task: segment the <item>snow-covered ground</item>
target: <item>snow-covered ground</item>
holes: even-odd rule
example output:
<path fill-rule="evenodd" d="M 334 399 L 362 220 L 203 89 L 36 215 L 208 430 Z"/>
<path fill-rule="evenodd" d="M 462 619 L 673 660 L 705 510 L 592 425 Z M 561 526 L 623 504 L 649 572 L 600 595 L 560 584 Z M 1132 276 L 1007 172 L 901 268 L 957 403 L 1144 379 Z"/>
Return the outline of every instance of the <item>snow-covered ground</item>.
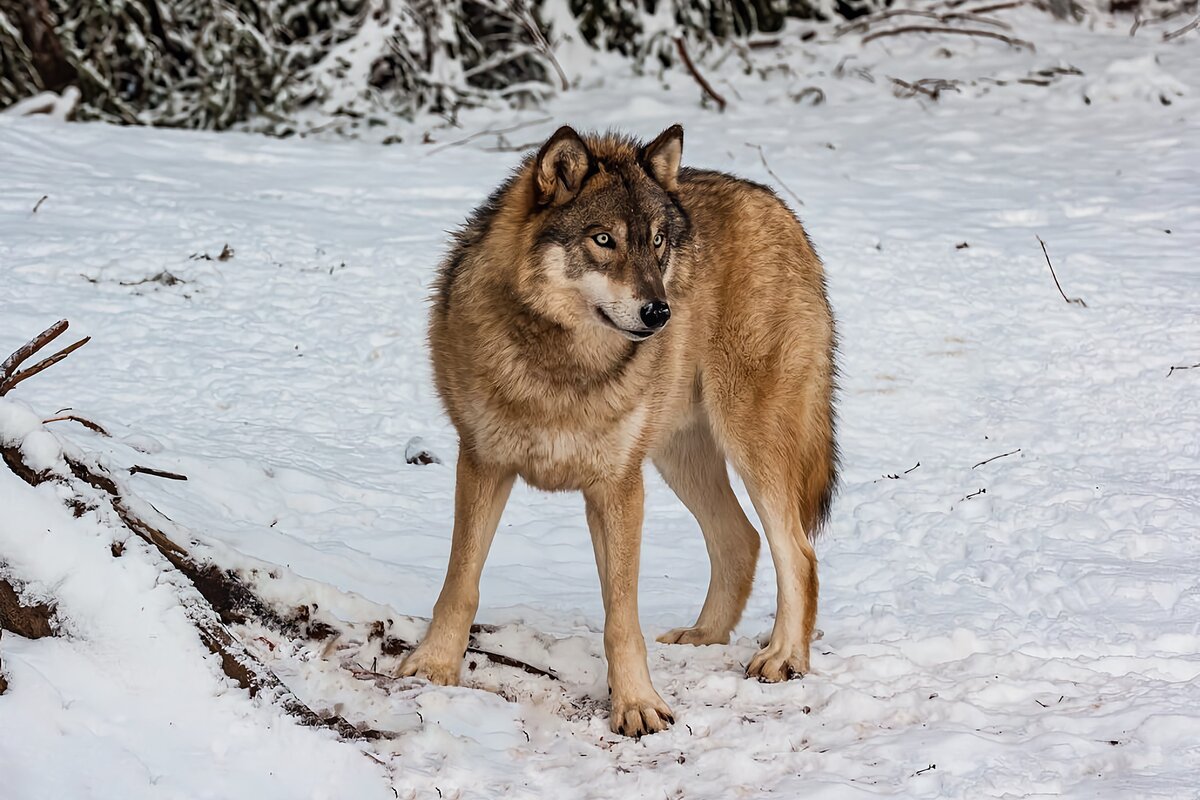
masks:
<path fill-rule="evenodd" d="M 788 64 L 765 81 L 741 74 L 737 56 L 709 71 L 729 110 L 703 110 L 688 75 L 636 79 L 604 68 L 541 111 L 464 115 L 461 130 L 414 126 L 405 145 L 269 139 L 0 118 L 0 355 L 64 316 L 92 343 L 0 401 L 0 434 L 45 455 L 60 446 L 186 474 L 187 483 L 134 475 L 131 489 L 189 530 L 226 566 L 276 565 L 282 602 L 313 602 L 352 628 L 390 616 L 399 635 L 415 639 L 441 585 L 451 530 L 455 437 L 432 391 L 424 340 L 426 296 L 446 235 L 520 158 L 495 147 L 536 142 L 564 122 L 652 135 L 677 120 L 686 126 L 685 162 L 786 186 L 826 264 L 841 337 L 843 486 L 819 549 L 822 597 L 812 675 L 781 686 L 745 680 L 741 670 L 772 623 L 774 574 L 765 552 L 748 611 L 729 647 L 650 646 L 651 675 L 679 721 L 670 731 L 633 742 L 607 731 L 600 594 L 579 497 L 516 490 L 484 573 L 479 621 L 501 626 L 480 638 L 489 648 L 556 671 L 560 682 L 481 664 L 459 689 L 382 678 L 397 662 L 352 635 L 317 650 L 239 631 L 309 705 L 399 735 L 381 743 L 346 743 L 295 723 L 226 680 L 179 608 L 180 584 L 140 547 L 112 561 L 112 530 L 92 514 L 73 519 L 51 485 L 33 489 L 0 468 L 0 560 L 38 596 L 55 596 L 68 636 L 34 641 L 0 638 L 0 660 L 11 687 L 0 699 L 0 797 L 33 798 L 745 797 L 1200 798 L 1200 370 L 1168 370 L 1200 362 L 1200 54 L 1196 34 L 1163 44 L 1158 30 L 1063 25 L 1023 10 L 1004 16 L 1037 52 L 964 37 L 889 37 L 859 48 L 856 37 L 752 53 L 759 65 Z M 640 610 L 647 635 L 691 622 L 704 595 L 709 570 L 697 524 L 654 474 L 649 474 Z M 961 79 L 938 99 L 895 97 L 893 80 Z M 67 405 L 115 433 L 108 441 L 71 422 L 37 423 Z M 404 446 L 419 435 L 443 464 L 407 465 Z M 1036 237 L 1046 246 L 1070 304 L 1057 291 Z M 792 100 L 810 85 L 824 91 L 823 105 Z M 517 130 L 441 147 L 486 128 Z"/>

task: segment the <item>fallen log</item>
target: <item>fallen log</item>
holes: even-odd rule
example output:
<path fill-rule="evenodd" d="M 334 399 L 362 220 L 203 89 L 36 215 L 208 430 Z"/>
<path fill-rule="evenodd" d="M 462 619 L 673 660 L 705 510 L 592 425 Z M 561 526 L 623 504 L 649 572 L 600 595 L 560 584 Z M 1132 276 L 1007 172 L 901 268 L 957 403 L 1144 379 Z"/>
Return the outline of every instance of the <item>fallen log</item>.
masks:
<path fill-rule="evenodd" d="M 258 624 L 286 638 L 319 641 L 343 635 L 343 630 L 326 620 L 314 618 L 315 606 L 299 604 L 288 609 L 264 599 L 251 583 L 264 578 L 225 569 L 195 552 L 196 545 L 187 532 L 130 493 L 116 473 L 144 473 L 187 480 L 184 476 L 141 468 L 112 470 L 97 458 L 64 451 L 60 468 L 37 470 L 27 462 L 19 444 L 0 440 L 0 460 L 16 475 L 31 486 L 53 481 L 68 487 L 66 504 L 78 515 L 94 511 L 148 544 L 174 569 L 186 578 L 196 594 L 185 593 L 183 604 L 204 645 L 219 658 L 222 671 L 253 697 L 263 695 L 305 725 L 332 729 L 346 739 L 392 739 L 392 733 L 354 725 L 338 714 L 320 714 L 302 701 L 278 676 L 239 639 L 230 626 Z M 59 361 L 87 342 L 87 338 L 19 373 L 17 367 L 68 328 L 65 319 L 48 329 L 4 361 L 0 371 L 0 385 L 11 386 Z M 473 634 L 468 651 L 494 663 L 523 670 L 531 674 L 557 679 L 556 674 L 505 655 L 479 649 Z M 112 548 L 114 558 L 122 555 L 124 545 L 117 541 Z M 83 420 L 74 416 L 49 418 L 46 422 L 64 419 Z M 91 429 L 103 428 L 94 422 Z"/>
<path fill-rule="evenodd" d="M 26 464 L 18 446 L 0 442 L 0 455 L 13 472 L 32 485 L 53 481 L 67 485 L 78 503 L 73 506 L 110 515 L 131 534 L 151 545 L 168 563 L 187 578 L 196 591 L 194 599 L 183 598 L 185 609 L 203 644 L 220 659 L 222 671 L 253 697 L 263 694 L 304 725 L 329 728 L 348 739 L 376 739 L 391 737 L 387 733 L 354 726 L 339 715 L 320 715 L 302 701 L 228 629 L 227 625 L 254 620 L 281 630 L 295 626 L 254 594 L 232 573 L 194 558 L 168 535 L 133 512 L 113 479 L 103 468 L 69 456 L 65 460 L 71 477 L 34 470 Z M 99 491 L 85 492 L 79 482 Z"/>
<path fill-rule="evenodd" d="M 28 639 L 36 639 L 54 635 L 52 621 L 54 614 L 54 606 L 44 603 L 25 604 L 21 601 L 20 593 L 10 579 L 0 576 L 0 638 L 6 630 Z M 3 665 L 0 661 L 0 694 L 7 692 L 8 684 L 3 672 Z M 0 564 L 0 573 L 7 572 Z"/>

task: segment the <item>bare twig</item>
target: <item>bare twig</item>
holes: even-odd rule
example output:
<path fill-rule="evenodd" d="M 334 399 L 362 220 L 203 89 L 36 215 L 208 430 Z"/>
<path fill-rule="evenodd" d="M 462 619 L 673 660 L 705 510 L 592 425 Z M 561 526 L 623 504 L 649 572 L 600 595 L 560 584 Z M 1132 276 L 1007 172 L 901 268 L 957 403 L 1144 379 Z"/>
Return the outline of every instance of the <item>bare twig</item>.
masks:
<path fill-rule="evenodd" d="M 26 360 L 56 338 L 69 327 L 69 322 L 64 319 L 57 322 L 14 352 L 0 365 L 0 383 L 6 379 Z"/>
<path fill-rule="evenodd" d="M 467 144 L 476 139 L 484 136 L 508 133 L 553 121 L 553 117 L 545 117 L 510 126 L 506 128 L 496 129 L 490 127 L 467 136 L 461 139 L 446 143 L 433 148 L 425 154 L 432 155 L 446 149 Z"/>
<path fill-rule="evenodd" d="M 1063 291 L 1047 252 L 1045 243 L 1040 237 L 1037 237 L 1044 254 L 1046 262 L 1050 269 L 1052 276 L 1060 294 L 1068 304 L 1076 304 L 1086 308 L 1088 304 L 1081 298 L 1068 298 Z"/>
<path fill-rule="evenodd" d="M 1165 32 L 1162 37 L 1163 41 L 1169 41 L 1182 36 L 1193 30 L 1197 29 L 1200 25 L 1200 14 L 1197 17 L 1182 27 L 1172 32 Z"/>
<path fill-rule="evenodd" d="M 938 13 L 925 10 L 909 9 L 888 9 L 838 26 L 835 30 L 835 36 L 840 37 L 851 32 L 867 30 L 875 23 L 902 16 L 926 18 L 944 23 L 951 20 L 959 19 L 986 25 L 991 25 L 1006 30 L 1011 30 L 1011 26 L 1003 21 L 981 16 L 983 12 L 1008 8 L 1022 4 L 1018 3 L 1001 3 L 976 9 L 943 13 Z"/>
<path fill-rule="evenodd" d="M 1142 26 L 1162 23 L 1170 20 L 1182 15 L 1188 10 L 1187 3 L 1180 3 L 1178 6 L 1162 14 L 1155 17 L 1146 18 L 1142 17 L 1139 10 L 1135 10 L 1135 16 L 1134 23 L 1130 30 L 1130 34 L 1131 38 Z"/>
<path fill-rule="evenodd" d="M 1016 82 L 1020 84 L 1043 86 L 1051 85 L 1063 76 L 1078 76 L 1084 74 L 1078 68 L 1069 65 L 1065 67 L 1052 67 L 1031 72 L 1025 77 L 1017 79 Z M 999 85 L 1005 85 L 1001 81 Z"/>
<path fill-rule="evenodd" d="M 26 369 L 11 376 L 0 388 L 0 397 L 19 383 L 59 362 L 90 341 L 90 337 L 85 337 L 50 357 Z"/>
<path fill-rule="evenodd" d="M 48 195 L 43 195 L 36 203 L 32 210 L 32 213 L 36 214 L 44 202 L 48 199 Z"/>
<path fill-rule="evenodd" d="M 74 421 L 106 437 L 111 437 L 111 434 L 99 424 L 89 419 L 73 414 L 63 414 L 43 420 L 43 424 L 60 421 Z"/>
<path fill-rule="evenodd" d="M 922 94 L 935 101 L 939 99 L 942 91 L 949 90 L 961 92 L 958 86 L 958 81 L 936 78 L 921 79 L 913 83 L 892 77 L 890 79 L 897 87 L 893 93 L 899 98 L 913 97 L 918 94 Z"/>
<path fill-rule="evenodd" d="M 1021 452 L 1021 448 L 1014 449 L 1015 450 L 992 457 L 984 460 L 973 465 L 972 469 L 976 468 L 996 460 L 1002 458 Z"/>
<path fill-rule="evenodd" d="M 966 10 L 964 13 L 975 15 L 984 14 L 992 12 L 1020 7 L 1026 5 L 1026 0 L 1008 0 L 1005 2 L 1000 2 Z"/>
<path fill-rule="evenodd" d="M 689 54 L 683 37 L 677 35 L 674 40 L 681 59 L 687 69 L 705 93 L 717 103 L 719 111 L 723 112 L 727 104 L 725 98 L 716 92 L 710 84 L 697 69 Z"/>
<path fill-rule="evenodd" d="M 57 363 L 88 342 L 91 337 L 85 337 L 33 366 L 19 372 L 15 371 L 21 364 L 64 332 L 70 324 L 65 320 L 60 320 L 9 356 L 0 367 L 0 397 L 4 395 L 19 383 Z"/>
<path fill-rule="evenodd" d="M 867 15 L 855 20 L 836 26 L 834 33 L 836 38 L 860 30 L 865 30 L 875 23 L 885 21 L 900 16 L 914 16 L 942 21 L 941 15 L 931 11 L 912 9 L 887 9 L 875 14 Z"/>
<path fill-rule="evenodd" d="M 122 286 L 137 286 L 149 283 L 159 283 L 167 287 L 188 282 L 179 278 L 165 269 L 156 274 L 137 281 L 122 281 L 118 283 Z M 206 254 L 200 259 L 193 260 L 214 260 Z M 218 260 L 227 260 L 227 258 L 218 257 Z M 225 250 L 223 250 L 221 255 L 225 256 Z"/>
<path fill-rule="evenodd" d="M 188 480 L 187 476 L 177 473 L 160 470 L 139 465 L 135 465 L 129 468 L 130 475 L 141 474 L 154 476 L 172 480 L 183 481 Z"/>
<path fill-rule="evenodd" d="M 919 460 L 913 467 L 898 474 L 894 473 L 884 474 L 880 479 L 876 479 L 873 483 L 878 483 L 878 481 L 883 479 L 898 480 L 904 475 L 909 474 L 921 466 Z"/>
<path fill-rule="evenodd" d="M 569 81 L 563 69 L 554 54 L 552 48 L 542 32 L 541 27 L 532 17 L 526 3 L 519 0 L 512 0 L 511 6 L 521 22 L 533 39 L 538 49 L 554 68 L 559 77 L 562 92 L 568 91 L 570 87 Z"/>
<path fill-rule="evenodd" d="M 523 153 L 539 146 L 542 142 L 528 142 L 521 144 L 498 144 L 495 146 L 478 148 L 484 152 L 509 153 Z"/>
<path fill-rule="evenodd" d="M 1175 366 L 1171 366 L 1168 373 L 1167 377 L 1170 377 L 1173 372 L 1179 370 L 1179 371 L 1200 368 L 1200 362 L 1191 365 Z"/>
<path fill-rule="evenodd" d="M 555 680 L 560 680 L 559 676 L 551 671 L 540 668 L 514 658 L 497 653 L 481 649 L 474 646 L 468 646 L 465 652 L 480 655 L 495 663 L 523 670 L 527 673 Z"/>
<path fill-rule="evenodd" d="M 954 34 L 996 39 L 1018 49 L 1025 48 L 1031 51 L 1037 51 L 1032 42 L 989 31 L 963 28 L 925 26 L 912 25 L 914 26 L 903 26 L 875 32 L 863 37 L 862 42 L 865 44 L 880 38 L 908 33 Z"/>
<path fill-rule="evenodd" d="M 766 170 L 779 185 L 795 200 L 798 205 L 803 206 L 803 202 L 796 193 L 791 190 L 778 174 L 773 171 L 766 159 L 764 148 L 760 145 L 747 142 L 745 145 L 757 150 L 763 165 Z"/>
<path fill-rule="evenodd" d="M 962 500 L 968 500 L 983 494 L 986 494 L 987 492 L 986 488 L 982 488 L 978 490 L 965 496 Z"/>

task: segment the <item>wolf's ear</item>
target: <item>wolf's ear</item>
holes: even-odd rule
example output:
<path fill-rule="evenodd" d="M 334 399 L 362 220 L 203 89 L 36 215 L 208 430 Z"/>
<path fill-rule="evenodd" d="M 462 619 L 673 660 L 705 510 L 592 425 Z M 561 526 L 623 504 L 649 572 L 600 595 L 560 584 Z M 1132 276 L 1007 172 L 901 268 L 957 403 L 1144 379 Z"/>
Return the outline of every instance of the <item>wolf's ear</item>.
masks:
<path fill-rule="evenodd" d="M 683 127 L 677 123 L 664 131 L 652 142 L 643 148 L 640 159 L 647 170 L 666 191 L 674 193 L 677 189 L 677 178 L 681 160 L 683 141 Z"/>
<path fill-rule="evenodd" d="M 580 192 L 584 180 L 591 171 L 593 158 L 585 143 L 574 129 L 564 125 L 545 143 L 537 154 L 534 172 L 534 182 L 535 198 L 538 205 L 561 205 L 573 199 Z"/>

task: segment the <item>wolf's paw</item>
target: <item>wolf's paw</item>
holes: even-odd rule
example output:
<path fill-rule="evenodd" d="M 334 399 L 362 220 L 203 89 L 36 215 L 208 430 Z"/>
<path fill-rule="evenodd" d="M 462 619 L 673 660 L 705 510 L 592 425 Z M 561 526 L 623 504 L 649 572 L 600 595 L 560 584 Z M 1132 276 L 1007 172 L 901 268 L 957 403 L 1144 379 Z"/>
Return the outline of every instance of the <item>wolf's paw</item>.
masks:
<path fill-rule="evenodd" d="M 461 657 L 447 658 L 439 654 L 433 653 L 419 645 L 414 651 L 404 658 L 396 673 L 396 677 L 422 677 L 433 683 L 446 686 L 457 685 L 462 661 Z"/>
<path fill-rule="evenodd" d="M 669 708 L 657 693 L 651 690 L 649 694 L 629 697 L 613 697 L 610 716 L 610 728 L 615 733 L 636 738 L 648 734 L 664 731 L 674 723 L 674 718 Z"/>
<path fill-rule="evenodd" d="M 728 644 L 730 634 L 698 626 L 686 628 L 676 628 L 657 637 L 656 642 L 667 644 L 706 645 L 715 644 Z"/>
<path fill-rule="evenodd" d="M 780 682 L 802 677 L 809 671 L 809 660 L 806 646 L 794 650 L 787 646 L 779 647 L 772 643 L 756 653 L 746 670 L 747 677 L 755 678 L 763 682 Z"/>

